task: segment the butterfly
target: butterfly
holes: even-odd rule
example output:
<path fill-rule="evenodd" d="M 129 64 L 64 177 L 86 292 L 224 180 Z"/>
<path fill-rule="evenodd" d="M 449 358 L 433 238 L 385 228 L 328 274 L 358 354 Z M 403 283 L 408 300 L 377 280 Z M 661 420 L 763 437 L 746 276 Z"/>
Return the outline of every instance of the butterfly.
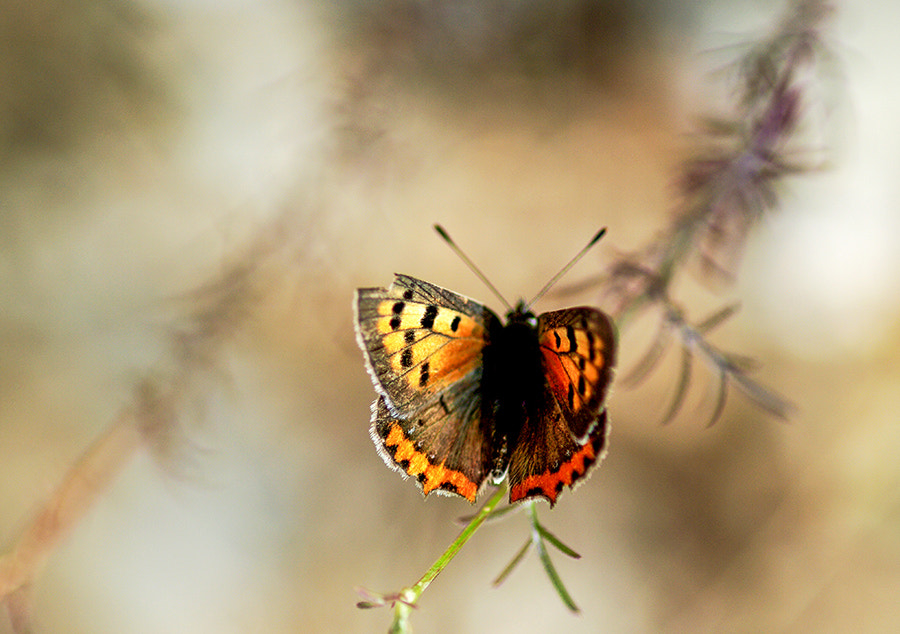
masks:
<path fill-rule="evenodd" d="M 372 405 L 371 436 L 386 465 L 416 479 L 423 493 L 457 494 L 473 503 L 487 481 L 498 484 L 508 477 L 510 503 L 542 497 L 553 506 L 564 486 L 574 487 L 605 454 L 609 426 L 605 403 L 616 355 L 616 332 L 610 316 L 594 308 L 576 307 L 534 315 L 523 300 L 508 310 L 505 321 L 479 302 L 414 277 L 398 274 L 389 288 L 358 288 L 354 303 L 357 339 L 378 396 Z M 493 289 L 477 268 L 460 253 L 477 274 Z M 577 258 L 548 284 L 545 290 L 575 262 Z M 458 250 L 443 230 L 436 226 L 443 237 Z M 599 239 L 602 230 L 581 253 Z"/>

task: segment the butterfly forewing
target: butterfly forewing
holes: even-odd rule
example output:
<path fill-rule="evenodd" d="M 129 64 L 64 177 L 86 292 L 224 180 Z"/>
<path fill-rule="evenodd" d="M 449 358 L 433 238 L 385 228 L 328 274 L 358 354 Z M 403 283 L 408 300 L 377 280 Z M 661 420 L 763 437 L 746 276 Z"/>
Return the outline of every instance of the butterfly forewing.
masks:
<path fill-rule="evenodd" d="M 489 321 L 498 319 L 488 309 L 473 301 L 417 279 L 398 274 L 390 289 L 379 288 L 359 289 L 356 300 L 358 342 L 366 354 L 367 364 L 377 390 L 386 397 L 388 406 L 394 414 L 403 417 L 436 399 L 440 393 L 461 382 L 472 380 L 472 373 L 480 370 L 482 349 L 489 343 Z"/>
<path fill-rule="evenodd" d="M 595 309 L 582 307 L 549 312 L 540 315 L 538 321 L 538 334 L 545 378 L 550 393 L 558 405 L 573 437 L 580 442 L 585 443 L 598 420 L 598 415 L 603 407 L 615 360 L 615 340 L 612 322 L 605 314 Z"/>

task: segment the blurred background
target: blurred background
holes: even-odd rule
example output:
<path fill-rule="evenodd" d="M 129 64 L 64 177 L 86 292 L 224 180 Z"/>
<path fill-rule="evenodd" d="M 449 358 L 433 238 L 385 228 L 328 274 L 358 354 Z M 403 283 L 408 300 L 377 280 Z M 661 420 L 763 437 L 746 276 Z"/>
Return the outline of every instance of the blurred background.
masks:
<path fill-rule="evenodd" d="M 35 630 L 48 633 L 383 632 L 390 612 L 357 610 L 356 586 L 388 593 L 415 582 L 460 530 L 454 519 L 473 510 L 464 500 L 422 496 L 381 462 L 368 436 L 369 404 L 375 396 L 354 339 L 350 300 L 355 287 L 388 285 L 394 272 L 404 272 L 501 307 L 430 228 L 441 222 L 509 300 L 531 296 L 603 225 L 609 234 L 565 279 L 572 283 L 598 275 L 615 254 L 641 248 L 668 225 L 675 203 L 672 181 L 692 146 L 697 117 L 729 103 L 721 69 L 773 28 L 786 6 L 783 2 L 436 2 L 220 2 L 4 0 L 0 16 L 0 541 L 10 545 L 74 462 L 150 382 L 175 413 L 147 450 L 136 454 L 51 558 L 33 588 Z M 781 207 L 753 231 L 735 287 L 714 295 L 686 277 L 677 298 L 695 321 L 736 300 L 743 308 L 711 338 L 719 346 L 763 362 L 755 377 L 793 401 L 797 410 L 787 424 L 771 418 L 733 391 L 719 423 L 709 429 L 711 373 L 698 364 L 687 405 L 669 425 L 659 425 L 677 378 L 677 353 L 635 390 L 613 389 L 610 453 L 588 482 L 540 515 L 546 526 L 584 556 L 578 561 L 553 558 L 582 615 L 567 612 L 533 556 L 499 590 L 489 585 L 528 535 L 524 516 L 485 526 L 425 594 L 412 619 L 417 632 L 888 632 L 900 627 L 900 250 L 900 151 L 897 24 L 900 4 L 873 0 L 840 7 L 824 31 L 836 61 L 811 88 L 812 158 L 825 168 L 784 182 Z M 621 334 L 621 367 L 627 372 L 646 350 L 655 319 L 650 313 Z M 599 288 L 549 294 L 535 308 L 542 311 L 598 300 Z"/>

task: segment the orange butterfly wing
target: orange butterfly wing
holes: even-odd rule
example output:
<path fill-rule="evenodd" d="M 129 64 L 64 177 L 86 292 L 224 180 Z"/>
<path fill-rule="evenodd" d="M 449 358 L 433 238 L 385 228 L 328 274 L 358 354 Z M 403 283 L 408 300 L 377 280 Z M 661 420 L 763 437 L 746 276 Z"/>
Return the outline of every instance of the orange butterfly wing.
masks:
<path fill-rule="evenodd" d="M 511 502 L 536 497 L 544 497 L 553 505 L 564 486 L 573 487 L 604 454 L 609 427 L 604 403 L 615 360 L 615 333 L 613 324 L 606 314 L 592 308 L 573 308 L 541 314 L 538 319 L 538 336 L 545 382 L 540 411 L 531 413 L 523 426 L 510 459 L 509 473 Z"/>
<path fill-rule="evenodd" d="M 615 337 L 613 324 L 606 314 L 591 308 L 573 308 L 541 314 L 538 320 L 538 334 L 546 382 L 564 417 L 574 438 L 580 442 L 585 442 L 597 420 L 597 416 L 603 406 L 615 362 Z"/>
<path fill-rule="evenodd" d="M 379 398 L 373 404 L 371 433 L 382 457 L 389 466 L 417 479 L 426 495 L 433 491 L 455 493 L 473 501 L 491 469 L 491 422 L 481 403 L 482 352 L 489 343 L 491 327 L 499 320 L 489 309 L 467 298 L 409 276 L 397 275 L 391 287 L 358 289 L 355 304 L 357 337 Z"/>

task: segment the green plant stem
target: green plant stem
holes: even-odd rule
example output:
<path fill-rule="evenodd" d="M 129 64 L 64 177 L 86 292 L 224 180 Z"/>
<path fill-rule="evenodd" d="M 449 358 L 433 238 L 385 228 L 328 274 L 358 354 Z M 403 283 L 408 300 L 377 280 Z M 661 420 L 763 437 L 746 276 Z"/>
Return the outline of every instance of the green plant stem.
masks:
<path fill-rule="evenodd" d="M 450 562 L 488 517 L 493 510 L 502 500 L 506 493 L 506 484 L 499 487 L 494 494 L 485 504 L 442 555 L 413 587 L 417 599 L 437 576 Z"/>
<path fill-rule="evenodd" d="M 434 579 L 438 576 L 490 515 L 505 496 L 508 487 L 503 483 L 482 507 L 445 551 L 414 586 L 404 589 L 400 594 L 400 600 L 396 601 L 394 608 L 394 621 L 389 632 L 408 632 L 408 618 L 411 611 L 421 596 Z"/>

